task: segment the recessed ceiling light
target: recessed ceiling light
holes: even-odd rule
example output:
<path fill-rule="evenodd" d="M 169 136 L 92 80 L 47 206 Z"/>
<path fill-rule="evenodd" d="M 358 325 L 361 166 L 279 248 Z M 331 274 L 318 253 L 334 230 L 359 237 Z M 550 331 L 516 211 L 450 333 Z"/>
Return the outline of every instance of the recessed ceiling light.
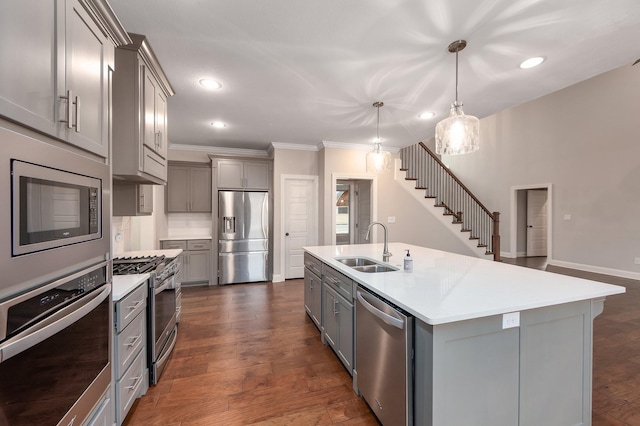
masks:
<path fill-rule="evenodd" d="M 528 59 L 524 61 L 520 64 L 520 68 L 525 69 L 532 68 L 541 64 L 545 59 L 542 57 L 534 57 Z"/>
<path fill-rule="evenodd" d="M 208 89 L 219 89 L 223 86 L 222 85 L 221 83 L 215 80 L 209 79 L 201 79 L 199 82 L 202 86 Z"/>
<path fill-rule="evenodd" d="M 225 128 L 227 126 L 226 123 L 219 121 L 215 121 L 211 123 L 211 127 L 212 126 L 216 128 Z"/>
<path fill-rule="evenodd" d="M 435 117 L 435 112 L 423 112 L 418 115 L 418 118 L 423 119 L 431 119 Z"/>

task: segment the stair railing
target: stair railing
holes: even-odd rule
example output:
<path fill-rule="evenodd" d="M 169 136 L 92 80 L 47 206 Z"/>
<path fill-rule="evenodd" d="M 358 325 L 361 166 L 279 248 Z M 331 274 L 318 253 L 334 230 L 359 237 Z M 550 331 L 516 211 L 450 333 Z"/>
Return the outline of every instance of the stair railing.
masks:
<path fill-rule="evenodd" d="M 500 261 L 499 212 L 490 212 L 478 199 L 422 141 L 418 144 L 406 147 L 401 150 L 401 169 L 407 172 L 406 179 L 416 181 L 416 189 L 425 189 L 425 198 L 434 198 L 436 206 L 444 208 L 445 214 L 453 217 L 453 223 L 462 224 L 461 232 L 469 232 L 469 239 L 478 241 L 478 247 L 484 247 L 487 254 L 492 254 L 495 261 Z"/>

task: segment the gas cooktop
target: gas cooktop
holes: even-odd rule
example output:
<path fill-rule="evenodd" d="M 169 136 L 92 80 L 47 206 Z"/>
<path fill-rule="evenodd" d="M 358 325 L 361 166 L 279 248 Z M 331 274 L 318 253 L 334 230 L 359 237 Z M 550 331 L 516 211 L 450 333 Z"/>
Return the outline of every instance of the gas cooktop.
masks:
<path fill-rule="evenodd" d="M 113 261 L 113 274 L 116 275 L 141 274 L 149 272 L 158 272 L 163 269 L 165 256 L 151 256 L 149 257 L 125 257 L 115 258 Z"/>

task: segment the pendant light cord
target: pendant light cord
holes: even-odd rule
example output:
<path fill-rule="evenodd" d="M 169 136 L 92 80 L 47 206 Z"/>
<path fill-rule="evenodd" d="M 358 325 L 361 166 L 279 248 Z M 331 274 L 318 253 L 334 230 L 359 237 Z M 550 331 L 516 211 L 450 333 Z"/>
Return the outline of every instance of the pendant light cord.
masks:
<path fill-rule="evenodd" d="M 455 105 L 457 108 L 458 104 L 458 55 L 459 49 L 456 49 L 456 75 L 455 94 Z"/>
<path fill-rule="evenodd" d="M 380 105 L 377 105 L 377 118 L 376 135 L 376 143 L 380 144 L 379 131 L 379 119 Z"/>

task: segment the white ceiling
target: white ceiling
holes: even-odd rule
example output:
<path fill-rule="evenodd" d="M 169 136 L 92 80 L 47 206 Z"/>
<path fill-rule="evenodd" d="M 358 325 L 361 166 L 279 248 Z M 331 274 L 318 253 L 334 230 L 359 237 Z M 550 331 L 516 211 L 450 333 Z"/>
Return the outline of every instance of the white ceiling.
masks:
<path fill-rule="evenodd" d="M 323 142 L 369 145 L 376 132 L 376 111 L 372 103 L 379 100 L 385 104 L 380 111 L 380 133 L 385 147 L 404 147 L 432 136 L 436 122 L 445 117 L 455 96 L 455 54 L 448 53 L 447 46 L 456 39 L 467 39 L 468 47 L 459 54 L 459 97 L 466 113 L 481 118 L 624 65 L 630 66 L 640 55 L 640 1 L 632 0 L 183 0 L 109 0 L 127 31 L 146 35 L 176 93 L 169 101 L 169 140 L 173 144 L 231 148 L 267 149 L 271 142 L 316 146 Z M 543 56 L 547 60 L 537 68 L 520 70 L 520 61 L 533 56 Z M 204 77 L 219 80 L 224 87 L 216 91 L 204 90 L 197 82 Z M 423 110 L 436 112 L 436 118 L 426 121 L 416 118 Z M 225 129 L 215 129 L 209 124 L 216 119 L 228 123 Z"/>

